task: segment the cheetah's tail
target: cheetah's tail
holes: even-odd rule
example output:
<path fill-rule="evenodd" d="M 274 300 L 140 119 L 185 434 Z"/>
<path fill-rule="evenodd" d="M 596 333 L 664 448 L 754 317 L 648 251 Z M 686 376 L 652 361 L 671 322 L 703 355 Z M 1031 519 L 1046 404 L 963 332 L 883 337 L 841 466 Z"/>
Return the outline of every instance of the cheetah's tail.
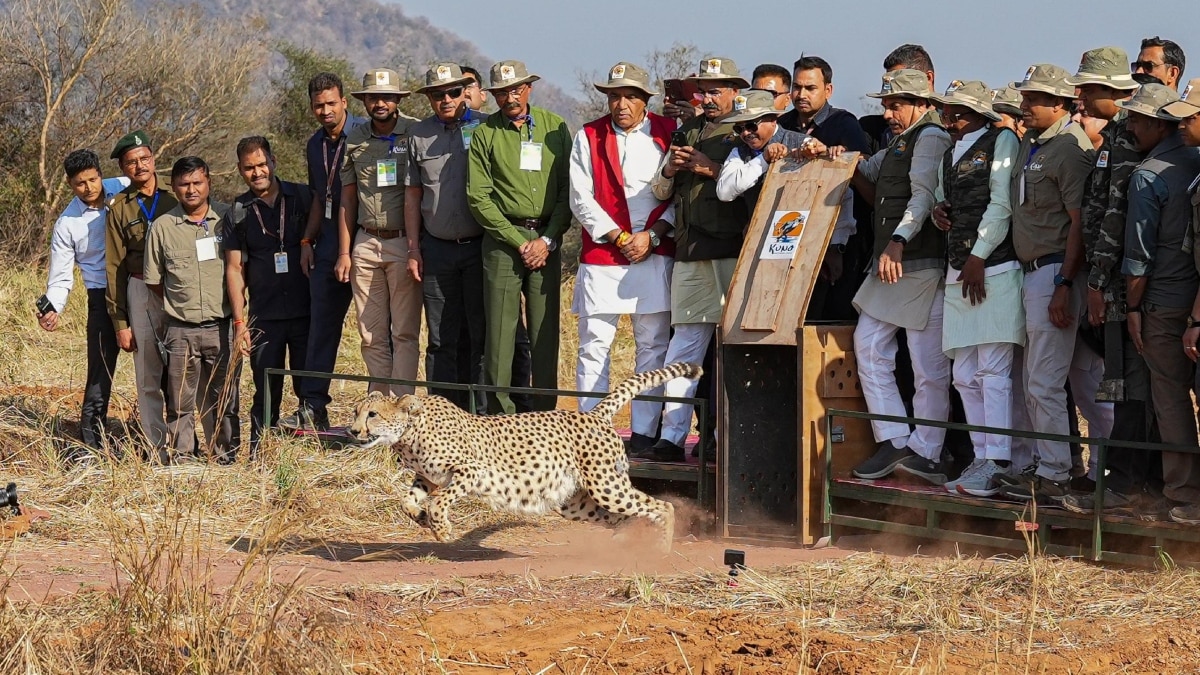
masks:
<path fill-rule="evenodd" d="M 682 362 L 677 362 L 660 369 L 636 375 L 622 382 L 611 393 L 592 409 L 587 414 L 611 421 L 617 412 L 641 392 L 660 386 L 673 379 L 683 377 L 693 380 L 699 379 L 703 371 L 699 365 Z"/>

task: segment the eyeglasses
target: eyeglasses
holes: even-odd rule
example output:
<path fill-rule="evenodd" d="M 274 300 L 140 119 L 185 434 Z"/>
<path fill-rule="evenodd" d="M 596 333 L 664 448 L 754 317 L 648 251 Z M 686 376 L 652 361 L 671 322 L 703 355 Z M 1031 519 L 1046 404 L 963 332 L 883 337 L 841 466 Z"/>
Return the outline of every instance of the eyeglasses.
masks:
<path fill-rule="evenodd" d="M 1155 63 L 1152 61 L 1142 60 L 1144 61 L 1134 61 L 1130 63 L 1131 72 L 1136 72 L 1140 70 L 1148 72 L 1166 64 L 1164 63 Z"/>
<path fill-rule="evenodd" d="M 136 158 L 132 158 L 125 160 L 121 163 L 123 167 L 132 168 L 139 166 L 150 166 L 153 161 L 153 155 Z"/>
<path fill-rule="evenodd" d="M 717 88 L 705 90 L 699 90 L 697 93 L 703 98 L 714 98 L 719 96 L 729 90 L 729 88 Z"/>
<path fill-rule="evenodd" d="M 526 84 L 522 84 L 508 89 L 503 89 L 494 91 L 493 94 L 496 98 L 509 98 L 521 95 L 526 89 L 528 85 Z"/>
<path fill-rule="evenodd" d="M 429 92 L 428 95 L 432 100 L 438 101 L 448 97 L 452 99 L 456 99 L 462 96 L 465 87 L 459 86 L 453 88 Z"/>
<path fill-rule="evenodd" d="M 755 133 L 757 130 L 760 123 L 767 120 L 758 120 L 735 124 L 732 129 L 736 134 L 740 135 L 744 133 Z"/>
<path fill-rule="evenodd" d="M 782 96 L 787 94 L 784 92 L 777 92 L 773 90 L 769 89 L 755 89 L 755 91 L 761 91 L 769 94 L 773 97 L 777 97 Z"/>

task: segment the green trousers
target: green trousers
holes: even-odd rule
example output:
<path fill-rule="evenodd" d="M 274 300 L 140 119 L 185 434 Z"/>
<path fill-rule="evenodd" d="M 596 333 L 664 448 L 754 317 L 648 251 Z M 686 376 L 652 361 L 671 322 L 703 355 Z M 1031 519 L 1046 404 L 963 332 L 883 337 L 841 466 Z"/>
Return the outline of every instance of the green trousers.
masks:
<path fill-rule="evenodd" d="M 485 291 L 484 306 L 486 322 L 484 360 L 485 385 L 510 386 L 512 382 L 512 367 L 516 330 L 523 297 L 526 324 L 529 334 L 531 353 L 531 384 L 533 388 L 558 389 L 558 375 L 561 278 L 561 259 L 559 249 L 550 254 L 544 267 L 538 270 L 528 270 L 516 249 L 485 235 L 482 246 Z M 511 414 L 515 412 L 514 404 L 508 393 L 488 393 L 488 412 L 492 414 Z M 556 396 L 535 396 L 530 398 L 533 410 L 553 410 L 556 405 Z M 533 231 L 525 231 L 530 240 L 539 235 Z"/>

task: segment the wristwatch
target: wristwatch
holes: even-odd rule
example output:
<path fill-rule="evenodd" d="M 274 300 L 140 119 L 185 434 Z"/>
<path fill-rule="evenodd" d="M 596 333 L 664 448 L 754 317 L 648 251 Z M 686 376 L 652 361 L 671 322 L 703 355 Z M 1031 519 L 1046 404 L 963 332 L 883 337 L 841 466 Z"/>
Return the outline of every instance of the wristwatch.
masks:
<path fill-rule="evenodd" d="M 648 228 L 647 231 L 648 232 L 652 248 L 656 248 L 661 245 L 661 240 L 657 233 L 651 228 Z"/>
<path fill-rule="evenodd" d="M 540 239 L 545 243 L 547 247 L 550 252 L 554 252 L 557 248 L 557 243 L 552 239 L 546 236 L 541 236 Z"/>
<path fill-rule="evenodd" d="M 908 241 L 906 238 L 901 235 L 897 234 L 892 234 L 891 241 L 899 243 L 903 245 L 907 245 Z"/>
<path fill-rule="evenodd" d="M 1069 289 L 1073 286 L 1073 280 L 1063 276 L 1062 274 L 1055 274 L 1053 281 L 1054 286 L 1059 287 L 1065 287 Z"/>
<path fill-rule="evenodd" d="M 1186 327 L 1189 329 L 1199 324 L 1200 324 L 1200 320 L 1195 319 L 1189 314 L 1188 318 L 1187 316 Z"/>

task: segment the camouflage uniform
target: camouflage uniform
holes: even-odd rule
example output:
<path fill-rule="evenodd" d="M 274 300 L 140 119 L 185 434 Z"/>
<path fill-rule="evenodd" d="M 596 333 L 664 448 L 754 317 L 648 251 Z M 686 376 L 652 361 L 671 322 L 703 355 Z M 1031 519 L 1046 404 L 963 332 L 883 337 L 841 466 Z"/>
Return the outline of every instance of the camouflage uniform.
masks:
<path fill-rule="evenodd" d="M 1121 111 L 1101 132 L 1103 140 L 1084 195 L 1082 219 L 1082 228 L 1086 260 L 1089 266 L 1088 289 L 1103 289 L 1107 305 L 1106 324 L 1117 324 L 1105 327 L 1105 373 L 1096 398 L 1102 401 L 1125 401 L 1124 369 L 1114 365 L 1124 363 L 1123 344 L 1125 338 L 1125 281 L 1120 271 L 1124 250 L 1126 215 L 1128 204 L 1127 189 L 1130 176 L 1145 156 L 1136 149 L 1134 137 L 1127 127 L 1127 112 Z"/>

